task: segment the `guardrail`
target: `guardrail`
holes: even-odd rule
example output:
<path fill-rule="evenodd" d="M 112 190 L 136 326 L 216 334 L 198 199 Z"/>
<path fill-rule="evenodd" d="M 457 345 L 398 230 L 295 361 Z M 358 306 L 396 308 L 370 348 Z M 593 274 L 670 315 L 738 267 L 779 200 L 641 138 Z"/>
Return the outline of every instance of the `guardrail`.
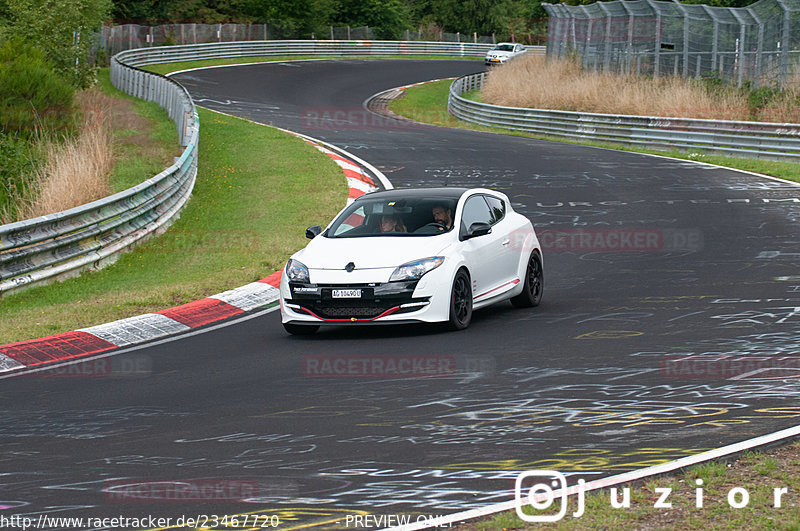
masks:
<path fill-rule="evenodd" d="M 97 201 L 58 213 L 0 226 L 0 296 L 24 287 L 74 275 L 85 269 L 98 268 L 114 260 L 120 252 L 169 226 L 189 198 L 196 178 L 199 123 L 196 109 L 189 95 L 182 86 L 166 77 L 140 70 L 136 67 L 150 64 L 193 60 L 267 56 L 299 56 L 328 57 L 402 55 L 481 57 L 494 45 L 477 43 L 370 41 L 247 41 L 134 49 L 119 53 L 111 61 L 111 80 L 115 87 L 138 98 L 155 102 L 167 111 L 176 125 L 183 152 L 174 164 L 155 176 L 132 188 Z"/>
<path fill-rule="evenodd" d="M 57 213 L 0 226 L 0 295 L 34 284 L 74 275 L 83 269 L 98 268 L 114 260 L 119 252 L 159 231 L 163 231 L 176 217 L 190 196 L 196 178 L 199 123 L 193 102 L 183 87 L 170 79 L 126 66 L 120 56 L 114 56 L 111 66 L 111 80 L 115 86 L 142 99 L 155 102 L 166 110 L 177 125 L 183 153 L 173 164 L 157 175 L 134 187 L 97 201 Z"/>
<path fill-rule="evenodd" d="M 800 124 L 751 122 L 601 114 L 497 106 L 468 100 L 461 95 L 467 92 L 481 89 L 487 76 L 485 72 L 461 77 L 451 84 L 448 100 L 448 111 L 461 120 L 487 126 L 527 132 L 562 138 L 598 141 L 662 149 L 697 150 L 735 156 L 794 162 L 800 161 Z"/>
<path fill-rule="evenodd" d="M 249 57 L 292 56 L 333 57 L 361 56 L 410 55 L 474 57 L 483 57 L 487 51 L 493 48 L 493 44 L 412 41 L 408 42 L 392 41 L 249 41 L 170 46 L 152 48 L 144 48 L 122 52 L 128 65 L 135 66 L 170 62 Z"/>

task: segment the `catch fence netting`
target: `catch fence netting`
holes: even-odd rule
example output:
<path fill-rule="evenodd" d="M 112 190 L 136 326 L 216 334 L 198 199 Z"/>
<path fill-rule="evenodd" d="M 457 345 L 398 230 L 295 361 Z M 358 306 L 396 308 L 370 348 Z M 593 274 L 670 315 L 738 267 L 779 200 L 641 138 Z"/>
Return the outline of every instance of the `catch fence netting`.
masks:
<path fill-rule="evenodd" d="M 747 80 L 753 85 L 774 84 L 781 87 L 800 72 L 800 0 L 761 0 L 747 7 L 732 8 L 654 0 L 617 0 L 586 5 L 542 4 L 549 16 L 547 51 L 548 57 L 572 57 L 580 60 L 583 66 L 598 71 L 659 76 L 676 75 L 699 77 L 714 77 L 741 85 Z"/>

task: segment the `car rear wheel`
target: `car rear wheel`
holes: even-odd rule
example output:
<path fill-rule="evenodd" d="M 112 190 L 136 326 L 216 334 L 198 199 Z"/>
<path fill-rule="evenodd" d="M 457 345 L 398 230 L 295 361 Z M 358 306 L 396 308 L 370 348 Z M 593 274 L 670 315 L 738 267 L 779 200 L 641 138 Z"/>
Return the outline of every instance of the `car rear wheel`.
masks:
<path fill-rule="evenodd" d="M 283 323 L 283 326 L 287 332 L 293 335 L 310 335 L 316 333 L 319 328 L 319 325 L 303 325 L 291 323 Z"/>
<path fill-rule="evenodd" d="M 540 257 L 537 252 L 533 252 L 530 257 L 527 265 L 524 283 L 523 290 L 518 296 L 511 298 L 511 303 L 516 307 L 533 307 L 538 306 L 541 300 L 543 292 L 543 270 Z"/>
<path fill-rule="evenodd" d="M 472 312 L 472 293 L 469 275 L 462 269 L 456 273 L 451 291 L 450 304 L 450 308 L 449 327 L 454 330 L 461 330 L 467 328 L 471 322 Z"/>

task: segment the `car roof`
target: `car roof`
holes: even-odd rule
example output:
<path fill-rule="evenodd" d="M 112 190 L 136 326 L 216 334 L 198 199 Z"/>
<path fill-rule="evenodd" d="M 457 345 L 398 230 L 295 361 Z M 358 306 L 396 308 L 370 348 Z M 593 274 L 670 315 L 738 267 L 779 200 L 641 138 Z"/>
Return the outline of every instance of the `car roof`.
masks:
<path fill-rule="evenodd" d="M 362 198 L 369 199 L 391 199 L 432 197 L 446 199 L 458 199 L 465 193 L 471 190 L 470 188 L 460 187 L 440 187 L 438 188 L 404 188 L 374 192 L 360 196 L 356 201 Z"/>

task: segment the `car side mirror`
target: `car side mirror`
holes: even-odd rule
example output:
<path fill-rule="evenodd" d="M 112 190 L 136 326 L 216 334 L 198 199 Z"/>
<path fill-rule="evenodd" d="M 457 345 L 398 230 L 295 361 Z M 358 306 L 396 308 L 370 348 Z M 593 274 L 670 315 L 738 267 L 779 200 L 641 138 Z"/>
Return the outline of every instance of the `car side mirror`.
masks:
<path fill-rule="evenodd" d="M 315 225 L 306 229 L 305 236 L 309 239 L 313 239 L 317 236 L 322 232 L 322 227 L 319 225 Z"/>
<path fill-rule="evenodd" d="M 467 232 L 464 237 L 465 240 L 489 234 L 492 230 L 490 223 L 480 222 L 474 222 L 469 228 Z"/>

